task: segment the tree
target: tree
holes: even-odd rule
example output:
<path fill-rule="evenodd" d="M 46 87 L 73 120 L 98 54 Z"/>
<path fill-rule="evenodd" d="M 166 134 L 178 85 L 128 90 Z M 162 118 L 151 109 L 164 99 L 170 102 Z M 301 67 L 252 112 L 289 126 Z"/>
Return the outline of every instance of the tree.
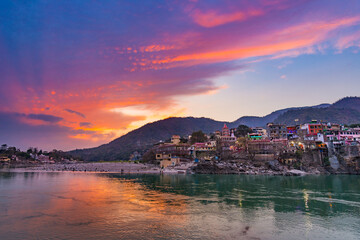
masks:
<path fill-rule="evenodd" d="M 7 148 L 7 144 L 2 144 L 1 146 L 1 150 L 6 150 Z"/>
<path fill-rule="evenodd" d="M 193 144 L 197 142 L 206 142 L 208 139 L 206 135 L 200 130 L 200 131 L 193 132 L 190 139 L 191 144 Z"/>
<path fill-rule="evenodd" d="M 252 133 L 253 132 L 252 129 L 245 125 L 239 125 L 236 129 L 234 134 L 235 134 L 236 137 L 243 137 L 247 136 L 248 133 Z"/>
<path fill-rule="evenodd" d="M 147 151 L 142 157 L 142 162 L 147 163 L 156 163 L 156 154 L 154 150 L 155 149 L 151 149 Z"/>

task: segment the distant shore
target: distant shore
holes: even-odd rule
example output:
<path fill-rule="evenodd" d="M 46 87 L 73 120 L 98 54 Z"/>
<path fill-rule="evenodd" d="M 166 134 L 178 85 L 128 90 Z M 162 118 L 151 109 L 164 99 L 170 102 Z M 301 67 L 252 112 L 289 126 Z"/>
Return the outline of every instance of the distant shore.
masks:
<path fill-rule="evenodd" d="M 161 169 L 157 166 L 150 164 L 137 163 L 119 162 L 96 162 L 92 163 L 72 163 L 70 164 L 66 163 L 44 164 L 33 166 L 29 166 L 25 167 L 21 166 L 13 166 L 6 168 L 1 169 L 1 171 L 24 172 L 62 172 L 64 171 L 79 172 L 114 173 L 160 173 Z"/>

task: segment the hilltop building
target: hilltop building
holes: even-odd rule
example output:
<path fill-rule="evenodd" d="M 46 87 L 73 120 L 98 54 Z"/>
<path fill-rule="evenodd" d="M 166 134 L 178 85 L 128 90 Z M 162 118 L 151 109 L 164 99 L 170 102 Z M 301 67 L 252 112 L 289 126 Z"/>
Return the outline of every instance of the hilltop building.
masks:
<path fill-rule="evenodd" d="M 171 139 L 171 143 L 174 144 L 180 144 L 180 136 L 178 135 L 173 135 Z"/>

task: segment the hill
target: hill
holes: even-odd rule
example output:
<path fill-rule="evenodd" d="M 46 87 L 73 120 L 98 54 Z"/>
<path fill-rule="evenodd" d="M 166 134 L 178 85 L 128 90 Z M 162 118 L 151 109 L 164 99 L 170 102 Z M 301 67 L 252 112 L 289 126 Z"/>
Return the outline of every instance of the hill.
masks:
<path fill-rule="evenodd" d="M 189 117 L 183 118 L 175 117 L 162 120 L 147 124 L 120 137 L 108 143 L 95 148 L 83 149 L 70 151 L 69 153 L 77 157 L 81 157 L 85 160 L 90 161 L 107 161 L 123 159 L 128 159 L 130 154 L 136 151 L 142 152 L 148 149 L 154 144 L 162 140 L 166 140 L 175 134 L 182 136 L 186 136 L 197 130 L 201 130 L 206 133 L 210 133 L 221 129 L 224 123 L 228 124 L 229 128 L 235 128 L 241 124 L 243 124 L 251 127 L 264 126 L 269 122 L 274 122 L 292 125 L 295 119 L 299 119 L 301 123 L 309 122 L 314 119 L 321 120 L 325 122 L 333 122 L 349 124 L 352 123 L 360 123 L 360 98 L 354 97 L 349 97 L 340 100 L 333 104 L 323 104 L 311 107 L 302 107 L 282 109 L 271 113 L 263 117 L 249 116 L 242 117 L 233 122 L 223 122 L 207 118 L 199 118 Z"/>
<path fill-rule="evenodd" d="M 266 126 L 266 124 L 270 122 L 274 122 L 278 117 L 290 110 L 295 110 L 311 108 L 316 108 L 314 109 L 322 108 L 326 108 L 332 105 L 330 104 L 321 104 L 316 106 L 308 107 L 300 107 L 288 108 L 275 111 L 263 117 L 250 116 L 246 116 L 242 117 L 231 123 L 233 125 L 232 126 L 236 127 L 242 124 L 242 125 L 246 125 L 250 127 L 253 127 Z"/>
<path fill-rule="evenodd" d="M 147 124 L 120 137 L 107 144 L 94 148 L 70 151 L 70 153 L 75 156 L 79 156 L 88 161 L 98 161 L 100 160 L 107 161 L 119 159 L 128 159 L 130 154 L 136 151 L 143 151 L 149 148 L 154 144 L 162 140 L 170 139 L 171 136 L 175 134 L 182 136 L 186 136 L 200 129 L 205 132 L 209 133 L 222 128 L 224 123 L 207 118 L 192 118 L 194 117 L 178 118 L 173 117 Z"/>
<path fill-rule="evenodd" d="M 314 119 L 319 121 L 336 123 L 351 124 L 360 122 L 360 97 L 347 97 L 342 99 L 327 107 L 321 108 L 313 108 L 315 107 L 296 109 L 291 109 L 278 116 L 273 122 L 291 125 L 295 124 L 294 120 L 299 119 L 298 123 L 302 124 L 310 121 Z"/>
<path fill-rule="evenodd" d="M 338 101 L 333 104 L 332 105 L 333 108 L 341 108 L 352 109 L 360 112 L 360 97 L 346 97 Z"/>
<path fill-rule="evenodd" d="M 294 110 L 290 110 L 280 116 L 274 120 L 275 123 L 279 123 L 289 125 L 295 125 L 294 119 L 299 119 L 299 124 L 307 123 L 315 119 L 316 120 L 324 122 L 338 123 L 349 124 L 356 123 L 360 122 L 360 112 L 345 108 L 340 109 L 331 107 L 327 108 L 319 109 L 310 108 L 308 109 Z"/>

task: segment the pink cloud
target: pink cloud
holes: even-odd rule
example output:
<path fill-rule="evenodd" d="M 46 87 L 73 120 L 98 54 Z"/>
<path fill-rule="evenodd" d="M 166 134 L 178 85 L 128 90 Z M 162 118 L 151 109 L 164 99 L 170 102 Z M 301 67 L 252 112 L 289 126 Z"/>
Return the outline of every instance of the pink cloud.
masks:
<path fill-rule="evenodd" d="M 342 50 L 353 46 L 357 46 L 360 47 L 360 31 L 356 32 L 339 38 L 336 44 L 336 47 L 340 50 Z"/>
<path fill-rule="evenodd" d="M 327 21 L 309 22 L 302 23 L 282 29 L 274 31 L 265 35 L 258 35 L 258 38 L 251 43 L 241 44 L 240 45 L 235 42 L 231 45 L 222 45 L 223 48 L 215 51 L 211 51 L 211 46 L 208 48 L 185 50 L 185 52 L 192 52 L 176 55 L 161 55 L 161 57 L 151 61 L 150 63 L 144 63 L 151 65 L 153 69 L 160 68 L 164 68 L 184 66 L 191 66 L 201 64 L 206 64 L 222 62 L 248 58 L 273 55 L 274 58 L 294 56 L 306 53 L 307 54 L 315 52 L 312 47 L 326 40 L 331 32 L 343 28 L 359 24 L 360 16 L 355 17 L 351 17 L 335 19 Z"/>
<path fill-rule="evenodd" d="M 208 28 L 217 26 L 236 21 L 243 21 L 249 18 L 263 15 L 264 11 L 260 9 L 251 9 L 253 10 L 243 11 L 239 11 L 231 13 L 220 13 L 214 10 L 206 11 L 208 12 L 203 12 L 199 10 L 195 10 L 192 16 L 195 22 L 201 26 L 206 27 Z"/>

